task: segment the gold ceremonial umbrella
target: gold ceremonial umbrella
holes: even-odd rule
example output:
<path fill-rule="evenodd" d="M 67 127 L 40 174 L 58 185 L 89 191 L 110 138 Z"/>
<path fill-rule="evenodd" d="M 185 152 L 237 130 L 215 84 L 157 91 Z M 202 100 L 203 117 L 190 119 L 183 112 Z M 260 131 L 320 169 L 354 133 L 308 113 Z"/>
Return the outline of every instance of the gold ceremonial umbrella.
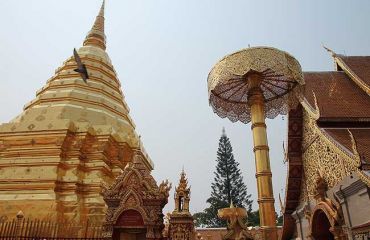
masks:
<path fill-rule="evenodd" d="M 304 83 L 301 68 L 299 62 L 289 54 L 285 52 L 274 48 L 264 47 L 255 47 L 242 50 L 226 56 L 215 65 L 209 74 L 208 79 L 208 84 L 209 102 L 213 109 L 222 118 L 228 117 L 232 122 L 240 121 L 244 123 L 252 122 L 258 195 L 258 199 L 260 214 L 260 225 L 263 231 L 264 239 L 277 239 L 276 226 L 276 222 L 272 184 L 272 177 L 269 158 L 269 150 L 267 140 L 265 117 L 273 118 L 280 114 L 287 114 L 290 107 L 294 106 L 298 103 L 298 99 L 295 95 L 300 92 L 300 88 Z"/>

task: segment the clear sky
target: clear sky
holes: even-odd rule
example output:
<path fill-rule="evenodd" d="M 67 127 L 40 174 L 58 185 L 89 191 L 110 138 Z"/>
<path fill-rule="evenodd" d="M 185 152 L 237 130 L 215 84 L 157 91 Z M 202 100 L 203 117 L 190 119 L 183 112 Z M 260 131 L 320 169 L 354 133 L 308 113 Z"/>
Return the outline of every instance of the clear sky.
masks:
<path fill-rule="evenodd" d="M 245 47 L 265 45 L 279 48 L 290 53 L 298 59 L 305 71 L 333 70 L 333 62 L 329 54 L 322 48 L 322 43 L 339 53 L 350 55 L 370 55 L 370 1 L 308 1 L 193 0 L 106 0 L 106 22 L 107 50 L 118 73 L 130 112 L 145 146 L 155 164 L 154 175 L 158 182 L 167 178 L 176 186 L 183 165 L 188 175 L 192 189 L 191 208 L 193 212 L 203 210 L 206 206 L 205 202 L 210 194 L 219 137 L 224 126 L 233 146 L 235 158 L 239 162 L 249 191 L 253 197 L 255 210 L 257 206 L 255 171 L 250 124 L 232 123 L 215 115 L 207 102 L 207 75 L 212 66 L 225 55 Z M 65 60 L 72 55 L 73 47 L 80 47 L 98 12 L 101 0 L 21 0 L 1 0 L 0 33 L 0 122 L 7 122 L 21 112 L 24 104 L 33 99 L 36 92 Z M 284 193 L 287 167 L 283 164 L 282 146 L 287 134 L 286 121 L 280 116 L 267 122 L 275 198 Z M 172 191 L 166 211 L 173 211 L 173 191 Z"/>

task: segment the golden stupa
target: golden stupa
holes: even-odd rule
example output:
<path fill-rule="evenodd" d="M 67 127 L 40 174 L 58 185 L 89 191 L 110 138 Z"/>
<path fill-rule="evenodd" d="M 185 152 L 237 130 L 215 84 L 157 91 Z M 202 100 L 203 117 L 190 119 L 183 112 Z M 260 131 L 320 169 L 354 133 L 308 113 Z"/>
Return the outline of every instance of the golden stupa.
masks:
<path fill-rule="evenodd" d="M 124 167 L 132 160 L 133 155 L 141 155 L 149 170 L 153 170 L 153 164 L 143 148 L 139 137 L 135 131 L 135 126 L 129 115 L 129 108 L 125 102 L 118 78 L 106 50 L 106 38 L 104 32 L 104 1 L 92 28 L 87 35 L 82 46 L 77 51 L 87 69 L 90 76 L 86 84 L 75 70 L 76 62 L 72 56 L 66 60 L 63 64 L 36 94 L 36 98 L 27 104 L 21 114 L 9 122 L 0 125 L 0 219 L 14 218 L 19 211 L 23 211 L 25 217 L 52 220 L 84 221 L 88 218 L 92 221 L 99 222 L 104 219 L 106 206 L 100 193 L 102 184 L 111 184 Z"/>

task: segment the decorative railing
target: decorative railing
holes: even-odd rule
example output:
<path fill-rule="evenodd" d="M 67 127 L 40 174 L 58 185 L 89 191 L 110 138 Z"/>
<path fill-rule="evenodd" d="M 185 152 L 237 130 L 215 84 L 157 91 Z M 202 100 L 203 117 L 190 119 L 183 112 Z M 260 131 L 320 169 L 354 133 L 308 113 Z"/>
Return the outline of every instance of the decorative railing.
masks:
<path fill-rule="evenodd" d="M 43 240 L 55 239 L 56 240 L 61 239 L 70 240 L 74 239 L 85 240 L 98 240 L 102 239 L 102 226 L 94 224 L 87 222 L 83 224 L 78 224 L 71 222 L 64 221 L 58 222 L 36 220 L 34 219 L 17 218 L 9 221 L 0 222 L 0 240 L 24 240 L 28 239 Z"/>

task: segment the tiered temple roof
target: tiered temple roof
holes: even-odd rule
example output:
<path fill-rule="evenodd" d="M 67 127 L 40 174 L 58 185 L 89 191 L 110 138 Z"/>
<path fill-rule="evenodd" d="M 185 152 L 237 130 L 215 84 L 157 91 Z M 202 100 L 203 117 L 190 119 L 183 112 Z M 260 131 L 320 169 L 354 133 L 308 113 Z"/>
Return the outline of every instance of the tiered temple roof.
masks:
<path fill-rule="evenodd" d="M 354 154 L 352 147 L 352 143 L 350 134 L 352 133 L 357 145 L 359 153 L 364 160 L 370 163 L 369 143 L 370 135 L 370 56 L 345 56 L 332 53 L 336 64 L 337 71 L 321 72 L 305 72 L 304 77 L 306 83 L 304 93 L 306 108 L 312 114 L 317 116 L 317 125 L 333 140 L 337 142 L 339 147 Z"/>
<path fill-rule="evenodd" d="M 350 165 L 356 164 L 355 168 L 350 170 L 344 166 L 339 171 L 343 174 L 354 171 L 368 184 L 370 183 L 369 169 L 370 157 L 370 56 L 344 56 L 327 49 L 331 53 L 335 63 L 336 71 L 318 72 L 304 72 L 305 86 L 300 100 L 301 106 L 289 112 L 289 122 L 287 158 L 289 162 L 285 203 L 284 210 L 284 218 L 283 239 L 290 239 L 294 231 L 295 221 L 291 215 L 303 201 L 309 201 L 303 197 L 303 189 L 311 186 L 307 186 L 309 176 L 304 175 L 303 156 L 309 147 L 319 138 L 323 137 L 332 144 L 325 151 L 343 153 Z M 303 120 L 305 115 L 314 120 L 315 128 L 309 129 L 308 123 Z M 303 139 L 309 140 L 303 148 Z M 311 156 L 310 160 L 314 164 L 315 157 Z M 317 171 L 322 166 L 315 166 Z M 337 161 L 345 161 L 340 157 Z M 363 165 L 359 164 L 359 158 Z"/>

